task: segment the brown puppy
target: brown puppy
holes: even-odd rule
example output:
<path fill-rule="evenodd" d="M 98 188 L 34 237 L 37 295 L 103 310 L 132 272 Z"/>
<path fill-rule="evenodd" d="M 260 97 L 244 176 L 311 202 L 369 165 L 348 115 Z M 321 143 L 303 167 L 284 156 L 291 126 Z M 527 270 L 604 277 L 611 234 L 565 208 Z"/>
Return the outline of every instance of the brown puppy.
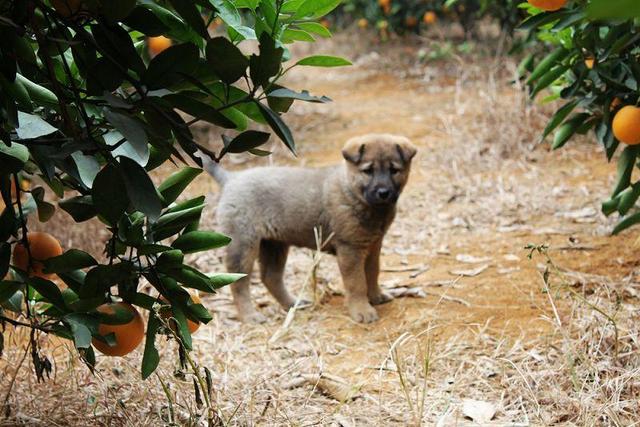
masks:
<path fill-rule="evenodd" d="M 332 167 L 313 169 L 289 167 L 260 167 L 237 172 L 228 172 L 204 156 L 205 169 L 223 186 L 217 212 L 221 231 L 233 239 L 227 248 L 226 263 L 227 271 L 247 273 L 246 277 L 231 285 L 232 292 L 241 320 L 260 323 L 266 320 L 255 308 L 250 299 L 249 277 L 256 259 L 260 262 L 262 280 L 270 292 L 286 310 L 296 302 L 284 286 L 283 276 L 289 245 L 316 249 L 314 227 L 319 227 L 324 237 L 334 234 L 323 250 L 336 255 L 346 291 L 346 303 L 350 315 L 355 321 L 368 323 L 378 319 L 378 314 L 372 305 L 388 302 L 392 297 L 382 292 L 378 283 L 380 250 L 383 238 L 395 215 L 396 202 L 408 179 L 411 161 L 417 150 L 406 138 L 385 134 L 372 134 L 348 140 L 342 151 L 344 164 Z"/>

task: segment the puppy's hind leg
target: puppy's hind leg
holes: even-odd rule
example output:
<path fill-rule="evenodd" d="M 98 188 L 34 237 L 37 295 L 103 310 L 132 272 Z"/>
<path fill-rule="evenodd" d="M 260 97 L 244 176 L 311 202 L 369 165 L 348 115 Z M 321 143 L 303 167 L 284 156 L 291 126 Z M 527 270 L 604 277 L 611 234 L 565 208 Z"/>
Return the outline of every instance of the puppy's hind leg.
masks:
<path fill-rule="evenodd" d="M 233 236 L 232 241 L 227 248 L 226 259 L 226 267 L 229 272 L 240 273 L 246 274 L 246 276 L 231 284 L 231 290 L 240 320 L 249 323 L 264 323 L 267 319 L 259 312 L 255 308 L 251 300 L 250 289 L 250 278 L 253 267 L 258 251 L 258 241 L 253 241 L 243 240 L 241 236 Z"/>
<path fill-rule="evenodd" d="M 262 240 L 260 244 L 259 258 L 261 273 L 261 279 L 269 291 L 284 309 L 287 310 L 294 305 L 296 301 L 294 297 L 289 293 L 284 284 L 283 279 L 284 270 L 288 254 L 288 245 L 281 242 L 266 240 Z"/>

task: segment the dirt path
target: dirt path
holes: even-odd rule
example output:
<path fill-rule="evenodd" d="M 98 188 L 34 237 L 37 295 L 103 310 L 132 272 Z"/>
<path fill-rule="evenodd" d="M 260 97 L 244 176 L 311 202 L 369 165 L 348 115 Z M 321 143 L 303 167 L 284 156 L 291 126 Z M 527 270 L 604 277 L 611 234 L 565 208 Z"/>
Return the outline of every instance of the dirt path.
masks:
<path fill-rule="evenodd" d="M 571 405 L 546 405 L 512 365 L 531 362 L 546 372 L 549 358 L 562 358 L 561 350 L 539 347 L 557 337 L 553 322 L 566 319 L 571 308 L 569 301 L 558 297 L 556 315 L 544 290 L 540 270 L 543 257 L 527 258 L 526 244 L 549 244 L 551 257 L 564 269 L 619 282 L 639 264 L 633 253 L 624 249 L 633 238 L 607 236 L 612 224 L 599 213 L 599 204 L 611 187 L 615 168 L 605 163 L 601 152 L 595 145 L 572 143 L 566 150 L 551 154 L 544 145 L 531 149 L 545 121 L 539 110 L 525 104 L 522 93 L 508 83 L 514 65 L 506 61 L 460 59 L 417 69 L 381 71 L 379 55 L 362 55 L 349 70 L 300 70 L 290 77 L 290 86 L 330 96 L 335 102 L 326 105 L 306 104 L 296 106 L 288 116 L 299 145 L 299 157 L 295 160 L 276 143 L 271 159 L 237 158 L 226 166 L 241 168 L 265 162 L 320 165 L 341 161 L 339 148 L 348 137 L 370 132 L 387 132 L 407 135 L 420 147 L 411 180 L 400 202 L 398 216 L 384 243 L 382 285 L 389 288 L 408 288 L 423 294 L 419 297 L 404 297 L 380 307 L 381 321 L 371 325 L 354 324 L 345 314 L 339 274 L 331 256 L 324 257 L 317 272 L 318 305 L 296 313 L 287 331 L 278 332 L 286 316 L 258 283 L 251 290 L 270 322 L 255 327 L 236 322 L 228 289 L 203 301 L 216 314 L 213 322 L 199 331 L 195 339 L 196 358 L 213 372 L 217 403 L 232 425 L 404 425 L 421 418 L 428 425 L 464 425 L 463 399 L 489 400 L 499 408 L 494 423 L 552 423 L 571 415 Z M 16 393 L 40 393 L 43 401 L 61 399 L 64 394 L 81 393 L 77 423 L 155 424 L 164 400 L 157 384 L 145 386 L 138 381 L 139 352 L 124 361 L 100 359 L 102 375 L 97 381 L 87 374 L 61 369 L 56 386 L 33 385 Z M 357 398 L 343 402 L 317 392 L 328 385 L 290 381 L 298 375 L 321 372 L 344 379 L 343 390 Z M 286 281 L 298 293 L 313 264 L 310 251 L 294 249 L 287 267 Z M 211 227 L 217 189 L 208 177 L 199 177 L 191 190 L 193 194 L 208 193 L 211 201 L 207 222 Z M 220 271 L 222 251 L 215 251 L 192 261 L 204 271 Z M 32 400 L 21 409 L 26 413 L 45 413 L 54 419 L 58 409 L 45 410 Z M 169 379 L 174 365 L 166 356 L 159 372 Z M 178 395 L 190 399 L 190 382 L 177 385 Z M 64 352 L 58 352 L 58 365 L 64 366 Z M 163 345 L 165 355 L 174 350 L 172 344 Z M 398 79 L 398 72 L 419 77 Z M 424 360 L 429 360 L 429 372 L 423 375 Z M 423 416 L 418 415 L 421 400 L 425 402 Z M 122 399 L 123 406 L 113 404 L 114 399 Z"/>
<path fill-rule="evenodd" d="M 332 97 L 335 102 L 327 105 L 303 105 L 289 115 L 299 142 L 299 159 L 292 159 L 276 148 L 275 163 L 301 163 L 314 166 L 341 161 L 339 148 L 347 138 L 367 132 L 390 132 L 409 136 L 420 148 L 412 179 L 399 205 L 398 216 L 386 239 L 383 254 L 382 286 L 419 288 L 424 298 L 400 298 L 380 308 L 381 321 L 373 325 L 356 325 L 345 316 L 339 276 L 333 259 L 325 258 L 318 273 L 319 287 L 325 293 L 320 305 L 297 314 L 286 335 L 269 343 L 285 318 L 259 284 L 253 290 L 271 320 L 267 326 L 248 327 L 229 324 L 222 335 L 224 343 L 242 340 L 242 356 L 271 367 L 265 375 L 259 375 L 254 383 L 259 390 L 263 381 L 280 383 L 283 372 L 324 372 L 345 378 L 349 384 L 361 386 L 360 392 L 376 395 L 375 404 L 365 398 L 348 405 L 310 403 L 308 394 L 275 387 L 291 413 L 263 415 L 263 422 L 318 422 L 337 421 L 330 413 L 349 414 L 358 426 L 374 411 L 374 425 L 411 422 L 408 400 L 402 397 L 395 365 L 387 372 L 392 344 L 401 338 L 414 365 L 430 344 L 435 360 L 433 377 L 452 381 L 451 388 L 435 383 L 431 412 L 425 419 L 463 422 L 457 404 L 463 398 L 501 399 L 501 376 L 483 376 L 487 365 L 494 366 L 501 345 L 512 346 L 552 336 L 553 313 L 541 277 L 542 256 L 529 260 L 525 244 L 550 244 L 553 260 L 568 270 L 620 279 L 628 275 L 637 264 L 632 254 L 619 249 L 628 238 L 608 237 L 611 223 L 599 213 L 599 204 L 610 189 L 615 168 L 605 163 L 601 151 L 592 144 L 574 144 L 563 152 L 549 153 L 547 147 L 530 148 L 543 123 L 538 111 L 527 106 L 520 91 L 507 83 L 509 64 L 487 71 L 494 64 L 489 60 L 463 66 L 440 67 L 425 79 L 404 79 L 369 67 L 366 56 L 350 70 L 297 73 L 290 84 Z M 286 279 L 295 290 L 303 283 L 312 263 L 309 251 L 294 251 Z M 504 410 L 501 420 L 526 421 L 527 410 Z M 443 362 L 450 350 L 456 363 Z M 559 316 L 569 309 L 558 301 Z M 312 413 L 299 415 L 300 405 Z M 386 414 L 375 405 L 389 407 Z"/>

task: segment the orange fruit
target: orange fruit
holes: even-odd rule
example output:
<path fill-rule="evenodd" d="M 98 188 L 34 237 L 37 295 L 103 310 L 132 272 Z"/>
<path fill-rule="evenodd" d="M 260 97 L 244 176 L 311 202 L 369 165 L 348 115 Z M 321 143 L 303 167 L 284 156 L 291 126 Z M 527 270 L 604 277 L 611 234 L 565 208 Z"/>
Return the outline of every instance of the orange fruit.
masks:
<path fill-rule="evenodd" d="M 13 251 L 13 262 L 14 266 L 24 271 L 29 271 L 29 275 L 39 277 L 46 279 L 50 279 L 54 274 L 48 274 L 43 272 L 44 266 L 44 261 L 50 258 L 61 255 L 63 252 L 59 242 L 50 234 L 43 232 L 28 232 L 27 239 L 31 256 L 31 267 L 29 270 L 29 254 L 22 242 L 17 243 Z"/>
<path fill-rule="evenodd" d="M 537 8 L 547 11 L 555 11 L 560 9 L 565 6 L 568 0 L 528 0 L 529 4 Z"/>
<path fill-rule="evenodd" d="M 593 68 L 595 64 L 596 63 L 595 58 L 586 58 L 584 62 L 586 67 L 589 69 L 593 69 Z"/>
<path fill-rule="evenodd" d="M 137 309 L 130 304 L 121 302 L 115 303 L 107 303 L 100 306 L 96 309 L 100 313 L 108 315 L 115 315 L 119 310 L 128 312 L 133 316 L 129 322 L 122 324 L 115 324 L 99 323 L 98 332 L 102 337 L 114 333 L 115 345 L 111 346 L 104 342 L 94 338 L 92 341 L 93 346 L 102 353 L 108 356 L 123 356 L 135 350 L 143 340 L 145 333 L 145 328 L 143 320 Z"/>
<path fill-rule="evenodd" d="M 328 29 L 331 27 L 331 24 L 329 20 L 328 19 L 324 19 L 320 22 L 322 26 Z"/>
<path fill-rule="evenodd" d="M 437 20 L 437 15 L 432 11 L 427 11 L 423 16 L 423 22 L 426 24 L 432 24 L 436 22 Z"/>
<path fill-rule="evenodd" d="M 384 7 L 382 8 L 389 7 L 391 4 L 391 0 L 378 0 L 378 2 L 379 6 Z"/>
<path fill-rule="evenodd" d="M 155 56 L 171 46 L 173 42 L 168 38 L 161 35 L 154 37 L 148 37 L 147 41 L 149 52 L 152 57 Z"/>
<path fill-rule="evenodd" d="M 195 333 L 200 327 L 200 322 L 194 321 L 187 318 L 187 326 L 191 334 Z M 168 320 L 173 316 L 172 312 L 170 308 L 166 308 L 160 312 L 163 319 Z M 194 304 L 200 304 L 201 300 L 198 295 L 192 293 L 191 299 Z M 170 322 L 171 329 L 175 331 L 173 322 Z M 160 298 L 161 301 L 166 304 L 167 302 L 165 298 Z"/>
<path fill-rule="evenodd" d="M 640 144 L 640 108 L 634 106 L 628 105 L 619 110 L 614 117 L 612 125 L 614 136 L 619 140 L 629 145 L 635 145 Z"/>
<path fill-rule="evenodd" d="M 65 18 L 68 18 L 76 15 L 80 10 L 82 6 L 83 0 L 50 0 L 51 4 L 59 15 Z"/>
<path fill-rule="evenodd" d="M 364 18 L 362 18 L 358 20 L 358 27 L 362 29 L 366 29 L 368 26 L 368 20 Z"/>
<path fill-rule="evenodd" d="M 413 28 L 417 26 L 418 22 L 417 18 L 414 16 L 408 16 L 405 21 L 406 26 L 409 28 Z"/>

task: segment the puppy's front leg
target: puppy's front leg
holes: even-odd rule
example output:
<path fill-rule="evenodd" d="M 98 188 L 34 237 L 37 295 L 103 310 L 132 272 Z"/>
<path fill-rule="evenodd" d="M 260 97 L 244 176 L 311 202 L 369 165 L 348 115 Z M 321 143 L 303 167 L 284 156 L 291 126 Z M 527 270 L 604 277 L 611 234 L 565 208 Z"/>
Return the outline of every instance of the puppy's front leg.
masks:
<path fill-rule="evenodd" d="M 346 304 L 351 318 L 357 322 L 368 323 L 375 321 L 379 318 L 375 308 L 371 306 L 368 299 L 367 284 L 365 269 L 365 263 L 368 252 L 366 248 L 359 248 L 346 245 L 342 245 L 337 248 L 337 258 L 346 292 Z"/>
<path fill-rule="evenodd" d="M 368 299 L 370 303 L 374 305 L 383 304 L 392 300 L 394 298 L 387 293 L 383 292 L 379 285 L 378 278 L 379 278 L 380 262 L 380 255 L 382 243 L 382 239 L 381 239 L 370 246 L 370 251 L 365 262 L 365 268 L 367 284 Z"/>

